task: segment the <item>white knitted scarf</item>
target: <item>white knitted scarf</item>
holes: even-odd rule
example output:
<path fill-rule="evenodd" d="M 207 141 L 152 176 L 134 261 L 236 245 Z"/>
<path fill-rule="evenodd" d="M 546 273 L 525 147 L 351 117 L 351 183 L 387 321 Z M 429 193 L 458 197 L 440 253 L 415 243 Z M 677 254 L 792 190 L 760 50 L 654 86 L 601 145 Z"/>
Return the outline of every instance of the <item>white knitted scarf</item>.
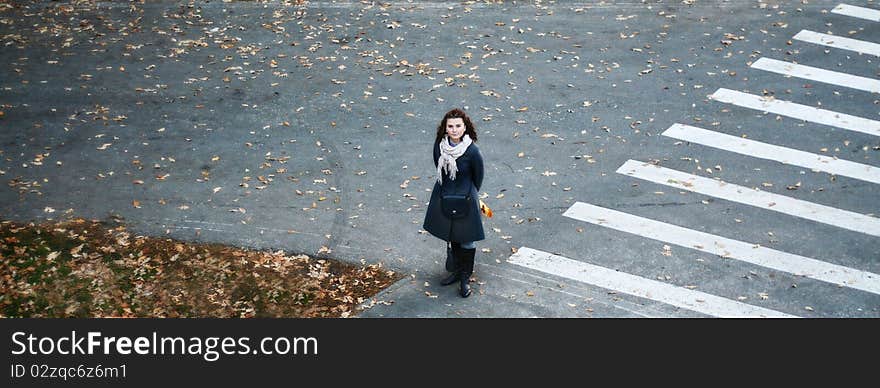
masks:
<path fill-rule="evenodd" d="M 451 180 L 455 180 L 457 171 L 458 171 L 456 160 L 459 157 L 464 154 L 467 149 L 472 143 L 472 141 L 469 135 L 465 134 L 457 145 L 451 146 L 447 135 L 441 140 L 439 145 L 440 149 L 440 156 L 438 160 L 437 172 L 438 176 L 438 182 L 442 184 L 442 178 L 444 169 L 449 175 Z"/>

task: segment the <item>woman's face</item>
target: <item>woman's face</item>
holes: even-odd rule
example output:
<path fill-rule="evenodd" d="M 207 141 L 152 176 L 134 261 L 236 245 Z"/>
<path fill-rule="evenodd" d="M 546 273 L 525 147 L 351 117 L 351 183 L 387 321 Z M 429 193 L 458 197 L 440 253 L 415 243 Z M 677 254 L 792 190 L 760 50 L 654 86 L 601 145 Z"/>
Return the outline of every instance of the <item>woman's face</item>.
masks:
<path fill-rule="evenodd" d="M 450 118 L 446 120 L 446 132 L 450 139 L 454 142 L 460 142 L 462 137 L 465 133 L 466 129 L 464 122 L 462 118 Z"/>

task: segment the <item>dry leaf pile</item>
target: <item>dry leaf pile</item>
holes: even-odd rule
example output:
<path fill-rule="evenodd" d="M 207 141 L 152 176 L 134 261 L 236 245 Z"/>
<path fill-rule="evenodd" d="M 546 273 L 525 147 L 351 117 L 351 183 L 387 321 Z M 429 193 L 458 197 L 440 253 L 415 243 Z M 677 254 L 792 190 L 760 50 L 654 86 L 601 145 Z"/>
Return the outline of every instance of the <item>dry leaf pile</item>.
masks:
<path fill-rule="evenodd" d="M 256 251 L 215 244 L 194 244 L 169 239 L 133 235 L 123 226 L 112 226 L 96 221 L 77 219 L 65 222 L 26 225 L 5 221 L 0 224 L 0 317 L 348 317 L 356 313 L 361 304 L 401 277 L 377 264 L 360 267 L 335 261 L 274 252 Z"/>

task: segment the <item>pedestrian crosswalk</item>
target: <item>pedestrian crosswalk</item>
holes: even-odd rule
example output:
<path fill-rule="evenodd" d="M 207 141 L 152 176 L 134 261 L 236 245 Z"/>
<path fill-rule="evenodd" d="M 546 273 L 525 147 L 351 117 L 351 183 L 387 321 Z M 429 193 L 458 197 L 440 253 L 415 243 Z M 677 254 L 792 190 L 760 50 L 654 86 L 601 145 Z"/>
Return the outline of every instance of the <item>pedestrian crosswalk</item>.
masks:
<path fill-rule="evenodd" d="M 510 257 L 509 262 L 518 265 L 535 270 L 644 298 L 661 302 L 716 317 L 744 318 L 753 317 L 768 317 L 779 318 L 795 316 L 685 288 L 673 286 L 662 282 L 628 274 L 529 248 L 523 247 Z"/>
<path fill-rule="evenodd" d="M 651 219 L 583 202 L 577 202 L 562 213 L 565 217 L 612 230 L 815 280 L 838 287 L 880 296 L 880 274 L 833 263 L 833 258 L 814 258 L 773 249 L 753 243 Z M 798 315 L 753 305 L 592 264 L 584 261 L 602 261 L 597 258 L 569 258 L 530 247 L 521 247 L 507 261 L 512 264 L 580 282 L 716 317 L 794 317 Z M 684 172 L 661 166 L 655 161 L 651 163 L 630 159 L 617 168 L 617 174 L 749 206 L 760 212 L 770 211 L 800 218 L 808 228 L 819 223 L 875 238 L 880 236 L 880 218 L 848 210 Z M 872 185 L 880 183 L 880 169 L 870 165 L 743 138 L 675 122 L 661 134 L 666 137 L 750 157 L 803 167 L 813 171 L 854 178 Z M 741 91 L 719 88 L 709 96 L 711 101 L 779 115 L 874 136 L 880 136 L 880 121 Z M 811 66 L 768 58 L 760 58 L 749 65 L 752 69 L 873 93 L 880 93 L 880 80 Z M 880 44 L 801 29 L 792 40 L 880 57 Z M 880 10 L 840 3 L 831 12 L 864 23 L 880 22 Z"/>
<path fill-rule="evenodd" d="M 854 6 L 846 4 L 841 4 L 834 8 L 831 12 L 842 15 L 865 19 L 876 22 L 880 22 L 880 10 L 878 10 L 862 7 Z"/>
<path fill-rule="evenodd" d="M 693 126 L 676 123 L 663 132 L 662 135 L 684 141 L 757 158 L 776 161 L 785 164 L 797 166 L 841 176 L 845 176 L 880 185 L 880 168 L 832 157 L 820 155 L 720 133 Z"/>
<path fill-rule="evenodd" d="M 760 111 L 772 113 L 816 123 L 868 134 L 880 137 L 880 121 L 813 107 L 774 98 L 755 95 L 723 88 L 719 89 L 708 97 L 716 101 L 735 105 Z"/>
<path fill-rule="evenodd" d="M 785 214 L 831 225 L 875 236 L 880 236 L 880 219 L 849 211 L 796 199 L 786 196 L 695 175 L 630 159 L 616 171 L 623 174 L 659 184 L 686 190 Z"/>
<path fill-rule="evenodd" d="M 811 278 L 837 285 L 853 288 L 880 295 L 880 275 L 871 273 L 772 249 L 755 244 L 736 240 L 706 233 L 581 202 L 577 202 L 562 215 L 573 219 L 664 242 L 726 258 L 738 260 L 792 274 Z"/>
<path fill-rule="evenodd" d="M 815 67 L 782 61 L 777 60 L 764 57 L 759 59 L 752 64 L 751 67 L 784 75 L 831 84 L 874 93 L 880 93 L 880 80 L 827 70 Z"/>
<path fill-rule="evenodd" d="M 845 50 L 854 51 L 863 54 L 867 54 L 875 56 L 880 56 L 880 44 L 869 42 L 838 36 L 806 30 L 802 30 L 792 38 L 793 39 L 809 43 Z"/>

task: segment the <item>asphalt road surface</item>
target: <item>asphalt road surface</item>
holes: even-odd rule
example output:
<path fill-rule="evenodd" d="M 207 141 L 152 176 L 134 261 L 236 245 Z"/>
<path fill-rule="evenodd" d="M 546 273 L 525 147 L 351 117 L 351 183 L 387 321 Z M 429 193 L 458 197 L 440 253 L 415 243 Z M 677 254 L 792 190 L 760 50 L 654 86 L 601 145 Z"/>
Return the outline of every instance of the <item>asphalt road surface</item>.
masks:
<path fill-rule="evenodd" d="M 880 160 L 880 4 L 874 1 L 694 1 L 520 2 L 183 2 L 13 2 L 0 5 L 0 180 L 0 212 L 6 220 L 44 220 L 75 216 L 125 222 L 138 233 L 316 255 L 358 263 L 380 263 L 408 277 L 368 302 L 363 317 L 880 317 Z M 473 296 L 462 300 L 454 287 L 440 287 L 446 245 L 420 229 L 435 174 L 431 152 L 435 130 L 444 112 L 456 106 L 467 110 L 475 122 L 486 167 L 482 198 L 495 212 L 484 222 L 488 239 L 479 243 Z"/>

